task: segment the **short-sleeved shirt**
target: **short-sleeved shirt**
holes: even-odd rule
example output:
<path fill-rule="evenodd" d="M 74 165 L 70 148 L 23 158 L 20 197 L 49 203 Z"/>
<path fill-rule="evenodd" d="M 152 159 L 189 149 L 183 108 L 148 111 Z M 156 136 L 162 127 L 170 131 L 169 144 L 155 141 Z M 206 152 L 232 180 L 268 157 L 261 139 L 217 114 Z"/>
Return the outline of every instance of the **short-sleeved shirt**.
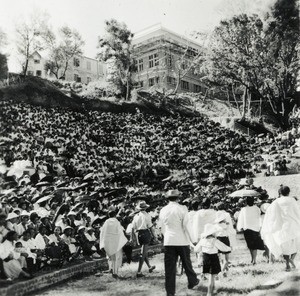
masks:
<path fill-rule="evenodd" d="M 140 211 L 139 213 L 134 216 L 132 223 L 132 228 L 136 231 L 147 229 L 148 229 L 151 227 L 152 227 L 151 215 L 144 211 Z"/>

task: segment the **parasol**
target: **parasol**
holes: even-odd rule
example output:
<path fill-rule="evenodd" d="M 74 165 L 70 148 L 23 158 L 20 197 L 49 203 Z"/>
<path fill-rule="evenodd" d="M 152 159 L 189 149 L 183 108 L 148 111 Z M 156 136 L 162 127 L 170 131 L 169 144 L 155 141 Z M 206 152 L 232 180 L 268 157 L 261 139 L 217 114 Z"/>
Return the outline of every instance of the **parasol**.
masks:
<path fill-rule="evenodd" d="M 240 189 L 242 190 L 238 190 L 234 192 L 229 195 L 231 197 L 245 197 L 250 196 L 257 197 L 261 196 L 259 195 L 261 194 L 256 191 L 251 189 Z"/>

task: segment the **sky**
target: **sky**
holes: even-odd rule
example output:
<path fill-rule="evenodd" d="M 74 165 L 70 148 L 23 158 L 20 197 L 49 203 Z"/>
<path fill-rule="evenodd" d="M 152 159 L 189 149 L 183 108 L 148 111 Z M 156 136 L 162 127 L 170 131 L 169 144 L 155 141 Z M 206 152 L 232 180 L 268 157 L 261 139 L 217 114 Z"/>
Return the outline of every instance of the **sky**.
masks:
<path fill-rule="evenodd" d="M 95 58 L 97 51 L 97 38 L 105 33 L 104 21 L 114 18 L 121 22 L 124 22 L 130 30 L 134 33 L 153 25 L 160 23 L 165 27 L 184 36 L 188 36 L 196 31 L 207 32 L 212 31 L 215 26 L 219 23 L 221 19 L 228 18 L 237 13 L 246 12 L 262 13 L 268 9 L 275 0 L 8 0 L 0 0 L 0 29 L 7 34 L 7 45 L 4 51 L 9 56 L 8 63 L 10 71 L 14 72 L 20 70 L 20 62 L 15 47 L 15 26 L 28 18 L 33 12 L 46 13 L 49 15 L 49 23 L 55 32 L 59 27 L 66 25 L 79 31 L 85 41 L 84 54 L 89 57 Z"/>

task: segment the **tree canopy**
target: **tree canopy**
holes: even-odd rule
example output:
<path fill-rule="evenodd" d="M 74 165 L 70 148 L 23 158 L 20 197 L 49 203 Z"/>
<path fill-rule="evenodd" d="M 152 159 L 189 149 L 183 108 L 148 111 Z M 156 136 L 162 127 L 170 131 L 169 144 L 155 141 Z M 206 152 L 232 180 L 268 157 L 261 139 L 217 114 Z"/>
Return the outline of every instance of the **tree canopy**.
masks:
<path fill-rule="evenodd" d="M 58 39 L 52 32 L 48 32 L 46 38 L 46 42 L 50 50 L 49 58 L 45 65 L 45 70 L 49 70 L 58 79 L 64 77 L 67 70 L 69 69 L 71 60 L 83 54 L 82 46 L 84 46 L 84 42 L 81 36 L 77 30 L 69 28 L 68 26 L 64 26 L 59 29 Z"/>
<path fill-rule="evenodd" d="M 130 91 L 132 87 L 132 73 L 135 71 L 134 60 L 132 53 L 132 42 L 133 34 L 127 27 L 124 23 L 120 23 L 114 19 L 112 19 L 105 22 L 106 27 L 105 28 L 106 32 L 105 36 L 99 37 L 98 42 L 98 47 L 100 50 L 97 56 L 99 59 L 107 63 L 108 69 L 108 81 L 116 86 L 121 96 L 129 100 Z"/>
<path fill-rule="evenodd" d="M 287 119 L 296 102 L 296 92 L 297 76 L 299 72 L 299 18 L 296 0 L 278 0 L 263 20 L 256 15 L 248 15 L 244 14 L 236 16 L 228 20 L 223 20 L 215 29 L 209 45 L 209 50 L 204 68 L 206 72 L 205 80 L 216 85 L 230 87 L 234 86 L 244 90 L 244 98 L 251 98 L 255 100 L 261 100 L 266 114 L 274 118 L 281 127 L 286 128 L 288 124 Z"/>

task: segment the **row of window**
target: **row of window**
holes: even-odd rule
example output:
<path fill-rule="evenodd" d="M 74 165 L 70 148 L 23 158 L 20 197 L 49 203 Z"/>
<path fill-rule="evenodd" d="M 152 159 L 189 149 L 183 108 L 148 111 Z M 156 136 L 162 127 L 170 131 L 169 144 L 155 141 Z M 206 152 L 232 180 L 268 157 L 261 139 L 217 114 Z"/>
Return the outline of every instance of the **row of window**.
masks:
<path fill-rule="evenodd" d="M 73 66 L 76 67 L 80 67 L 80 59 L 76 57 L 74 57 L 73 62 Z M 86 61 L 86 66 L 87 70 L 91 70 L 91 61 Z"/>
<path fill-rule="evenodd" d="M 81 82 L 81 78 L 78 74 L 74 74 L 74 81 L 77 82 Z M 87 84 L 91 82 L 91 77 L 87 77 Z"/>
<path fill-rule="evenodd" d="M 149 63 L 149 68 L 152 68 L 159 65 L 159 58 L 158 53 L 154 54 L 153 54 L 148 57 Z M 167 68 L 171 68 L 173 65 L 173 56 L 169 54 L 167 54 L 165 59 L 165 63 Z M 137 71 L 140 72 L 144 70 L 144 60 L 142 59 L 138 59 L 136 62 Z M 188 68 L 188 64 L 187 61 L 183 61 L 181 66 L 183 70 Z"/>
<path fill-rule="evenodd" d="M 193 92 L 201 92 L 201 90 L 202 90 L 200 85 L 193 84 L 183 80 L 182 79 L 180 85 L 182 90 L 193 90 Z M 154 86 L 154 85 L 159 83 L 160 82 L 160 78 L 158 77 L 155 77 L 148 79 L 148 83 L 149 87 Z M 175 86 L 176 84 L 176 79 L 173 77 L 167 76 L 167 84 Z M 139 86 L 142 87 L 144 86 L 144 81 L 139 81 Z M 190 86 L 193 86 L 193 89 L 190 89 Z"/>

